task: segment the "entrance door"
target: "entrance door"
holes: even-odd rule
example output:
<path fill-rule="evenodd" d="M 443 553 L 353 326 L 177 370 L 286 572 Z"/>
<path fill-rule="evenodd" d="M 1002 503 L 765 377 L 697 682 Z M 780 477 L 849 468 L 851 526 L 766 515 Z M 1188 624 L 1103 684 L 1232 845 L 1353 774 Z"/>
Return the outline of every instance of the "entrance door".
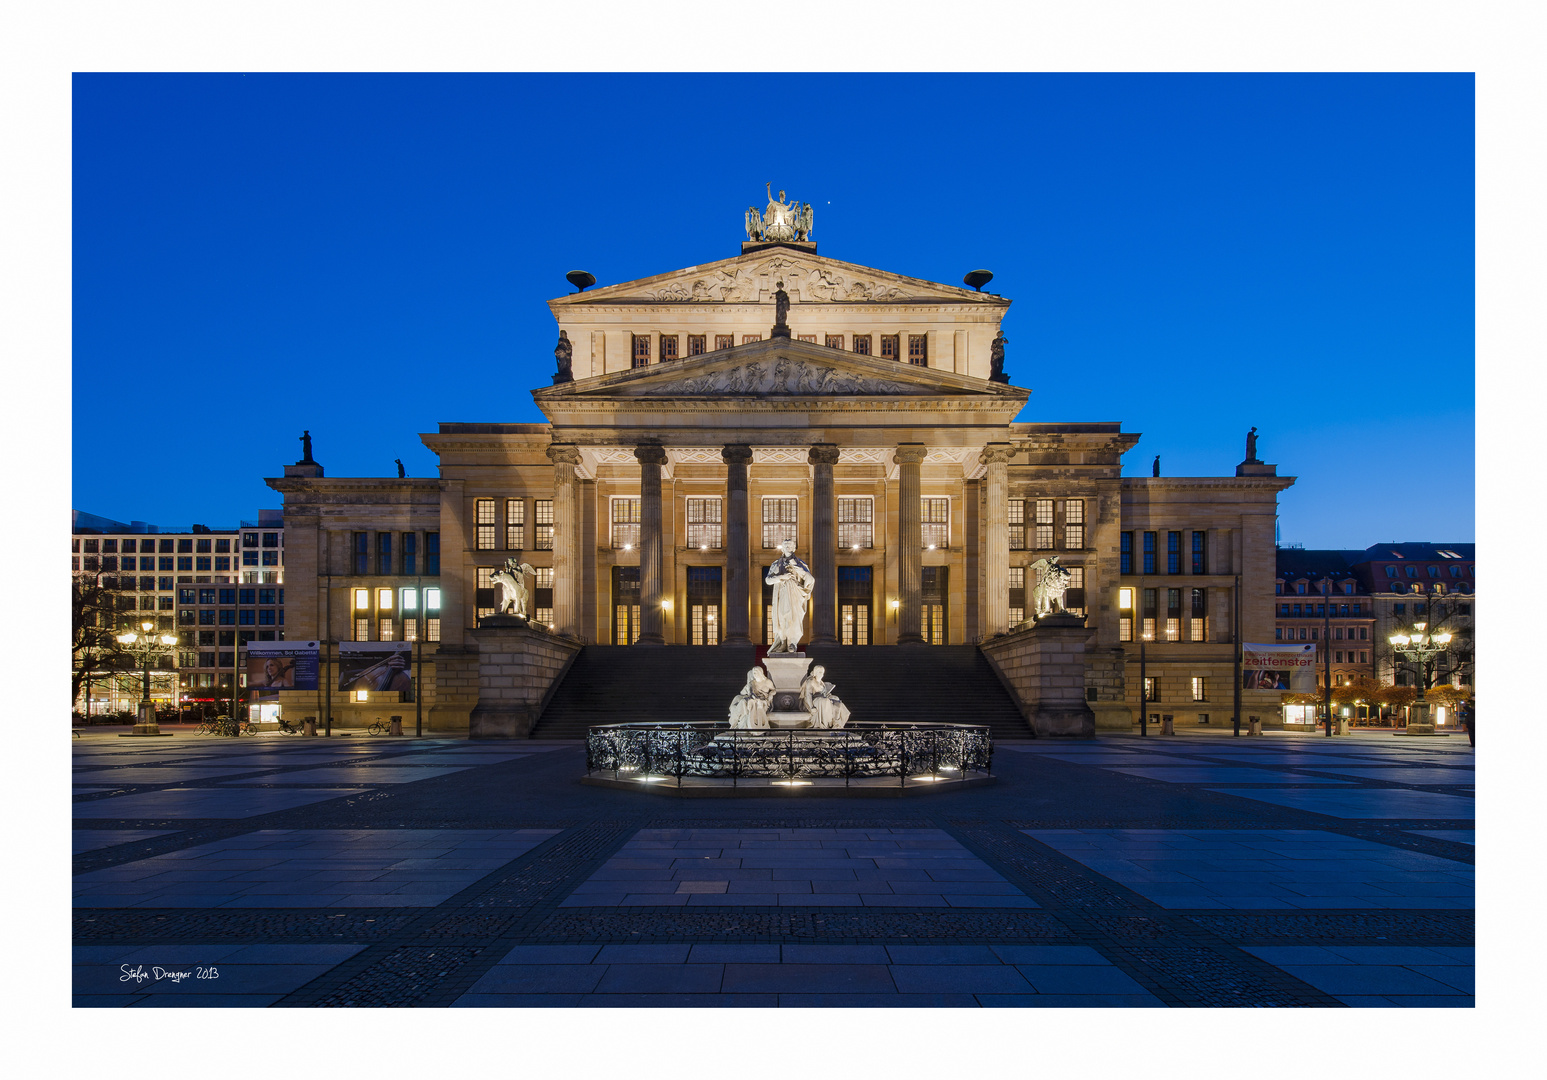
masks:
<path fill-rule="evenodd" d="M 871 639 L 872 571 L 871 567 L 839 567 L 837 573 L 840 633 L 840 640 L 843 645 L 868 645 Z"/>
<path fill-rule="evenodd" d="M 923 567 L 921 587 L 921 632 L 925 642 L 932 645 L 943 645 L 948 641 L 946 619 L 948 608 L 948 567 Z"/>
<path fill-rule="evenodd" d="M 687 572 L 687 597 L 690 619 L 690 640 L 693 645 L 718 645 L 721 638 L 722 590 L 722 572 L 720 567 L 688 567 Z"/>
<path fill-rule="evenodd" d="M 638 567 L 614 566 L 613 571 L 613 622 L 614 644 L 634 644 L 638 639 L 640 632 L 640 572 Z"/>

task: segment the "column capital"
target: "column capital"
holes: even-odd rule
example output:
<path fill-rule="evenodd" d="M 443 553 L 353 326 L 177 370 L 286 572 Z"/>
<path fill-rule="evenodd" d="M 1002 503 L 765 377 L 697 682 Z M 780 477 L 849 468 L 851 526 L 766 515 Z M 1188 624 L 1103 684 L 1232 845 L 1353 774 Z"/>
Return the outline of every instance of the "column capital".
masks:
<path fill-rule="evenodd" d="M 728 465 L 733 464 L 747 465 L 753 461 L 753 452 L 750 446 L 746 444 L 731 444 L 722 447 L 721 453 L 722 461 Z"/>
<path fill-rule="evenodd" d="M 985 466 L 993 464 L 1008 464 L 1013 458 L 1016 452 L 1015 447 L 1008 443 L 990 443 L 984 447 L 980 454 L 980 463 Z"/>
<path fill-rule="evenodd" d="M 835 444 L 820 443 L 811 446 L 808 452 L 808 463 L 812 465 L 835 465 L 839 459 L 839 447 Z"/>
<path fill-rule="evenodd" d="M 928 448 L 925 444 L 917 443 L 899 444 L 896 450 L 893 461 L 896 464 L 918 464 L 924 461 L 928 452 Z"/>
<path fill-rule="evenodd" d="M 576 465 L 581 463 L 580 451 L 574 444 L 550 444 L 546 451 L 547 456 L 552 463 L 557 464 L 562 463 Z"/>
<path fill-rule="evenodd" d="M 633 452 L 636 460 L 643 464 L 665 465 L 668 459 L 664 447 L 656 443 L 648 443 L 635 447 Z"/>

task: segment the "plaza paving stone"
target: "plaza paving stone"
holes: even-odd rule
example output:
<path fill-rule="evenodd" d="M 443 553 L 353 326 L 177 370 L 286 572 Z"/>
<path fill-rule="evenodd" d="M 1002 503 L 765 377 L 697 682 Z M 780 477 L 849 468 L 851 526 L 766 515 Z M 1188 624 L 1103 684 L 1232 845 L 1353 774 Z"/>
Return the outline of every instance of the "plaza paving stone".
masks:
<path fill-rule="evenodd" d="M 454 1006 L 459 1007 L 1131 1008 L 1204 1006 L 1471 1007 L 1473 991 L 1471 798 L 1412 790 L 1470 773 L 1473 757 L 1464 739 L 1410 741 L 1372 732 L 1341 738 L 1274 733 L 1255 739 L 1179 728 L 1179 735 L 1001 743 L 993 785 L 908 799 L 842 798 L 816 793 L 692 800 L 581 786 L 585 752 L 579 744 L 353 737 L 129 740 L 94 731 L 75 741 L 75 1004 L 84 1007 Z M 122 980 L 125 967 L 218 971 L 218 978 Z M 83 793 L 137 773 L 148 790 L 97 798 Z"/>

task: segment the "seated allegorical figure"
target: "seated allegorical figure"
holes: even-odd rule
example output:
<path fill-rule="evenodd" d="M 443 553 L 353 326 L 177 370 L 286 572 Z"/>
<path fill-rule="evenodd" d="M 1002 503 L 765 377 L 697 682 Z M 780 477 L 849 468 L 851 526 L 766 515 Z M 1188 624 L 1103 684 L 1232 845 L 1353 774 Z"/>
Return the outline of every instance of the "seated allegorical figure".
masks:
<path fill-rule="evenodd" d="M 801 707 L 810 711 L 812 729 L 836 729 L 844 727 L 850 718 L 850 709 L 833 693 L 834 685 L 824 681 L 825 667 L 815 664 L 802 684 L 800 700 Z"/>
<path fill-rule="evenodd" d="M 774 684 L 760 666 L 751 669 L 748 673 L 746 685 L 730 704 L 729 713 L 729 726 L 734 729 L 765 729 L 769 728 L 768 709 L 775 692 Z"/>

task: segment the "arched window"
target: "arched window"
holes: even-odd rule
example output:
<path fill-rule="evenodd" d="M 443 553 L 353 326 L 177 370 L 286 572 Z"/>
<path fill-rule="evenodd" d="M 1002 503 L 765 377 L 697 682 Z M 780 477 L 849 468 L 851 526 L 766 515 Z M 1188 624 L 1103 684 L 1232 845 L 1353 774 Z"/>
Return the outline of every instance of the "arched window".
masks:
<path fill-rule="evenodd" d="M 1436 582 L 1433 586 L 1433 591 L 1435 595 L 1444 595 L 1446 590 L 1445 584 L 1441 582 Z"/>

